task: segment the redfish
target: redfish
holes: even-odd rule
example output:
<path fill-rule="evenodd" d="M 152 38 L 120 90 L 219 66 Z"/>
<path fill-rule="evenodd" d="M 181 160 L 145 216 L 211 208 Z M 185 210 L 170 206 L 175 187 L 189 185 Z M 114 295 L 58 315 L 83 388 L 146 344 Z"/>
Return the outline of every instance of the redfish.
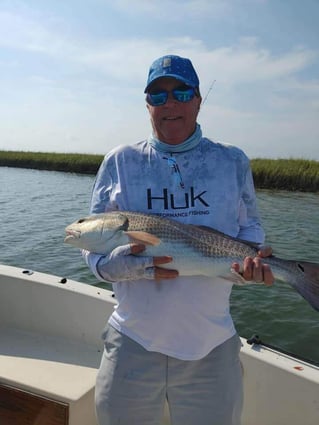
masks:
<path fill-rule="evenodd" d="M 237 284 L 250 283 L 245 281 L 240 274 L 235 272 L 231 267 L 232 263 L 242 263 L 246 256 L 256 257 L 259 247 L 253 243 L 233 238 L 211 228 L 185 224 L 172 220 L 154 215 L 125 211 L 115 211 L 106 213 L 93 215 L 80 219 L 65 228 L 67 235 L 64 241 L 79 248 L 100 254 L 107 255 L 116 247 L 130 243 L 137 243 L 144 244 L 146 248 L 141 255 L 154 256 L 171 256 L 174 261 L 160 266 L 178 270 L 180 276 L 191 276 L 202 275 L 210 277 L 220 277 Z M 319 311 L 319 264 L 303 261 L 288 260 L 273 256 L 262 259 L 264 262 L 270 265 L 276 280 L 284 281 L 293 287 L 315 310 Z"/>

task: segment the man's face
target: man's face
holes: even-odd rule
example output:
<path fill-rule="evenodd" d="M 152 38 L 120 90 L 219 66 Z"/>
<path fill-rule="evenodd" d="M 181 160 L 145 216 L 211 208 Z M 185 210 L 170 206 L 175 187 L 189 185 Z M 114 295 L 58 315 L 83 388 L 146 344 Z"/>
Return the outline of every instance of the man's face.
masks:
<path fill-rule="evenodd" d="M 200 106 L 201 98 L 196 96 L 188 102 L 180 102 L 174 99 L 171 92 L 169 93 L 167 101 L 164 105 L 154 106 L 147 104 L 155 137 L 163 142 L 174 145 L 179 144 L 183 142 L 192 135 L 196 127 L 196 121 Z M 165 77 L 157 80 L 153 83 L 149 91 L 151 92 L 155 90 L 158 91 L 163 90 L 169 92 L 184 85 L 182 82 L 173 78 Z"/>

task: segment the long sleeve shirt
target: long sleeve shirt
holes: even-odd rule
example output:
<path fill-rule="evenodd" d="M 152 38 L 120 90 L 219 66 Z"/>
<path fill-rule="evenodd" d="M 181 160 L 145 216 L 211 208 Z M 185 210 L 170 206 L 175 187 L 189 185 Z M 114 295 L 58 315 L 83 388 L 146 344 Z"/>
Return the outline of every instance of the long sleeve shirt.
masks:
<path fill-rule="evenodd" d="M 116 148 L 106 155 L 97 175 L 92 195 L 91 210 L 92 214 L 113 210 L 129 210 L 159 215 L 190 224 L 210 226 L 231 236 L 263 244 L 264 236 L 257 209 L 255 191 L 249 161 L 246 155 L 236 147 L 214 142 L 203 136 L 197 146 L 185 152 L 171 154 L 157 150 L 147 140 L 134 145 Z M 111 325 L 137 342 L 149 351 L 156 351 L 185 360 L 195 360 L 203 357 L 214 348 L 228 339 L 236 333 L 229 309 L 229 299 L 233 283 L 219 278 L 210 278 L 202 276 L 185 276 L 158 282 L 146 279 L 112 283 L 118 304 L 109 320 Z M 87 261 L 94 273 L 99 277 L 96 266 L 100 256 L 88 253 Z"/>

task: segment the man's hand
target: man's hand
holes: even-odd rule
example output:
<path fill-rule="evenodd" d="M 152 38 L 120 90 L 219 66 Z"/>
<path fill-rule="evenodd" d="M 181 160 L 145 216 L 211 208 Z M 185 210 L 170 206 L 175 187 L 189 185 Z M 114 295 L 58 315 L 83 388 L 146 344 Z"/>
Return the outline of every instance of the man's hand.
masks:
<path fill-rule="evenodd" d="M 179 273 L 175 270 L 167 269 L 159 267 L 160 265 L 170 263 L 173 257 L 167 256 L 155 257 L 135 255 L 140 254 L 145 250 L 145 246 L 141 244 L 129 244 L 115 248 L 109 255 L 104 257 L 98 262 L 97 269 L 102 278 L 108 281 L 114 282 L 128 280 L 135 280 L 143 278 L 159 280 L 176 278 Z"/>
<path fill-rule="evenodd" d="M 257 283 L 263 283 L 266 285 L 272 285 L 274 282 L 274 277 L 270 267 L 268 264 L 263 263 L 262 259 L 268 257 L 272 255 L 272 250 L 270 246 L 265 246 L 260 248 L 256 257 L 245 257 L 242 268 L 239 263 L 234 263 L 232 266 L 235 272 L 239 273 L 246 281 L 253 281 Z"/>

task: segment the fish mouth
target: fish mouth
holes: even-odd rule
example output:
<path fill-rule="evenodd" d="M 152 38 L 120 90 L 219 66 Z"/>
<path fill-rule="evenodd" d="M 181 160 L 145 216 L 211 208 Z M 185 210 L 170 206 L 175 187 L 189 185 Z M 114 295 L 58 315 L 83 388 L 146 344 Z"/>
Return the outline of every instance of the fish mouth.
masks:
<path fill-rule="evenodd" d="M 66 236 L 64 240 L 66 242 L 71 240 L 78 239 L 81 237 L 81 231 L 76 230 L 67 228 L 65 231 L 66 232 Z"/>

